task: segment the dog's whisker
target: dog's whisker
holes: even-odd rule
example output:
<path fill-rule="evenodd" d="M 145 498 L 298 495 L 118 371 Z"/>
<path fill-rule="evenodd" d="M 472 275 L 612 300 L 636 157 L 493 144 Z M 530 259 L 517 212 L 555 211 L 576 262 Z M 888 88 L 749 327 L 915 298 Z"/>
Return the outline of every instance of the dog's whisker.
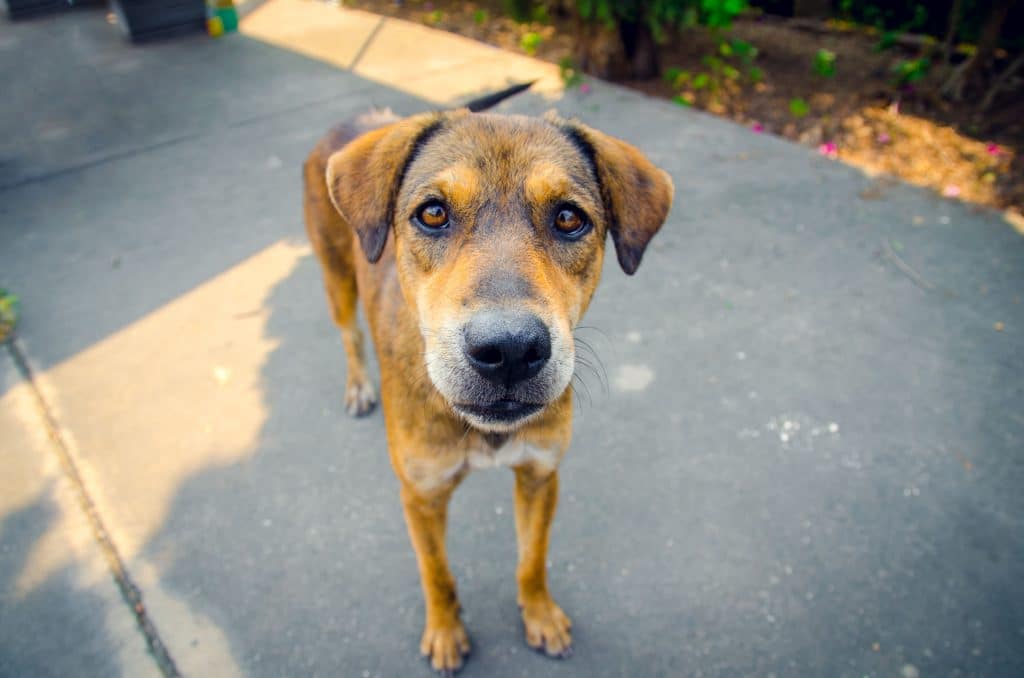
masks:
<path fill-rule="evenodd" d="M 600 373 L 596 375 L 601 385 L 605 395 L 609 394 L 607 370 L 600 356 L 594 348 L 590 344 L 578 337 L 574 337 L 579 346 L 586 351 L 593 357 L 600 369 Z M 592 369 L 597 373 L 597 369 L 582 356 L 577 352 L 576 360 L 581 361 Z"/>
<path fill-rule="evenodd" d="M 608 395 L 609 393 L 607 378 L 607 374 L 603 369 L 599 370 L 585 358 L 579 355 L 576 358 L 577 365 L 584 367 L 592 372 L 598 381 L 604 395 Z"/>
<path fill-rule="evenodd" d="M 573 330 L 574 336 L 576 331 L 591 331 L 597 333 L 602 338 L 603 338 L 608 345 L 614 351 L 615 344 L 614 343 L 607 333 L 606 333 L 601 329 L 595 326 L 587 325 L 579 325 Z"/>
<path fill-rule="evenodd" d="M 580 385 L 586 393 L 589 407 L 593 407 L 593 401 L 591 393 L 589 388 L 582 376 L 575 372 L 572 379 L 579 383 Z M 579 394 L 578 390 L 574 389 L 574 393 Z"/>

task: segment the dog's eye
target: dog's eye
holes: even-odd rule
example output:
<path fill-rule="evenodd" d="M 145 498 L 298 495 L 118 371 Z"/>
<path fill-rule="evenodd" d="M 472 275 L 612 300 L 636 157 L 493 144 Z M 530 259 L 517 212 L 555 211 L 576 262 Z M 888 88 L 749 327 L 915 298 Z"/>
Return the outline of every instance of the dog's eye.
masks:
<path fill-rule="evenodd" d="M 590 225 L 584 214 L 575 207 L 567 206 L 563 206 L 558 211 L 555 216 L 553 224 L 558 233 L 565 237 L 574 238 L 580 237 L 589 229 Z"/>
<path fill-rule="evenodd" d="M 449 218 L 446 208 L 439 202 L 433 201 L 422 206 L 416 214 L 416 220 L 420 225 L 429 230 L 437 230 L 445 228 L 449 225 Z"/>

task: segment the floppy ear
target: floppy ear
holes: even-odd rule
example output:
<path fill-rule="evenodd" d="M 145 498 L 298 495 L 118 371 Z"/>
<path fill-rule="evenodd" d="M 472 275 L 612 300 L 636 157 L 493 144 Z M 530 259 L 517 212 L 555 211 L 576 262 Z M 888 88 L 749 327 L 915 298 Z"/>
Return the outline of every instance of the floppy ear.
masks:
<path fill-rule="evenodd" d="M 574 120 L 561 122 L 563 128 L 588 158 L 595 169 L 618 260 L 623 270 L 630 275 L 635 274 L 648 243 L 665 221 L 673 200 L 674 188 L 671 177 L 664 171 L 654 165 L 634 146 L 595 130 Z"/>
<path fill-rule="evenodd" d="M 373 264 L 381 257 L 394 216 L 395 203 L 403 176 L 417 149 L 442 126 L 443 117 L 442 113 L 428 113 L 411 117 L 361 135 L 328 158 L 326 172 L 326 182 L 332 202 L 340 214 L 356 232 L 366 258 Z"/>

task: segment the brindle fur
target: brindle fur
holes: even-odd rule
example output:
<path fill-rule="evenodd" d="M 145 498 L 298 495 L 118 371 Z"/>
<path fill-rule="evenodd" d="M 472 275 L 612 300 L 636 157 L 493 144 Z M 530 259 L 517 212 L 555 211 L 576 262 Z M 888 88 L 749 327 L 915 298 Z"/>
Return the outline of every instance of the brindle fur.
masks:
<path fill-rule="evenodd" d="M 507 430 L 478 429 L 454 412 L 425 364 L 425 354 L 447 364 L 442 327 L 456 327 L 481 309 L 497 306 L 529 310 L 568 339 L 560 359 L 574 360 L 571 333 L 587 309 L 601 273 L 606 235 L 611 233 L 622 269 L 633 274 L 648 242 L 664 221 L 672 201 L 672 181 L 633 147 L 575 122 L 551 116 L 540 119 L 458 111 L 424 114 L 401 120 L 389 114 L 372 114 L 335 128 L 320 141 L 305 163 L 305 215 L 308 233 L 320 262 L 332 313 L 341 331 L 348 364 L 346 406 L 358 416 L 371 410 L 376 400 L 366 370 L 361 333 L 356 322 L 357 297 L 362 300 L 381 368 L 381 390 L 391 462 L 401 485 L 401 500 L 420 571 L 427 615 L 420 648 L 437 670 L 451 673 L 459 668 L 470 648 L 445 550 L 446 509 L 450 496 L 476 459 L 503 461 L 505 450 L 514 467 L 518 598 L 528 644 L 553 656 L 567 656 L 571 649 L 570 621 L 549 594 L 545 566 L 549 532 L 557 501 L 557 467 L 571 440 L 572 404 L 569 388 L 547 395 L 548 406 L 524 424 Z M 594 231 L 576 243 L 558 239 L 550 227 L 553 208 L 569 200 L 589 214 Z M 418 205 L 430 198 L 442 198 L 448 206 L 454 225 L 442 238 L 423 234 L 410 220 Z M 444 376 L 458 372 L 434 365 Z"/>

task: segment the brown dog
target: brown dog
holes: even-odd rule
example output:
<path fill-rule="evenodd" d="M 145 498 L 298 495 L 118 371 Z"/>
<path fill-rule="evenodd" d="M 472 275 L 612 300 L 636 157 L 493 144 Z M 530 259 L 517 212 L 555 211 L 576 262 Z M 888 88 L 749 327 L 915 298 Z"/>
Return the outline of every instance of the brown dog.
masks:
<path fill-rule="evenodd" d="M 391 463 L 401 483 L 401 500 L 420 571 L 427 615 L 420 648 L 437 671 L 453 673 L 470 649 L 445 551 L 446 510 L 452 491 L 471 469 L 506 465 L 514 470 L 518 597 L 528 645 L 560 658 L 571 651 L 570 621 L 548 592 L 545 568 L 549 531 L 557 500 L 557 468 L 571 438 L 572 406 L 569 384 L 576 365 L 573 332 L 587 308 L 601 274 L 606 236 L 610 232 L 622 269 L 634 274 L 647 244 L 665 221 L 674 194 L 671 179 L 630 145 L 575 122 L 551 116 L 540 119 L 469 112 L 464 109 L 399 119 L 388 113 L 375 113 L 334 129 L 316 147 L 305 164 L 305 216 L 308 232 L 320 261 L 334 319 L 340 327 L 348 362 L 345 402 L 349 412 L 358 416 L 372 410 L 376 398 L 365 368 L 362 336 L 356 321 L 357 297 L 362 299 L 381 367 L 381 389 Z"/>

